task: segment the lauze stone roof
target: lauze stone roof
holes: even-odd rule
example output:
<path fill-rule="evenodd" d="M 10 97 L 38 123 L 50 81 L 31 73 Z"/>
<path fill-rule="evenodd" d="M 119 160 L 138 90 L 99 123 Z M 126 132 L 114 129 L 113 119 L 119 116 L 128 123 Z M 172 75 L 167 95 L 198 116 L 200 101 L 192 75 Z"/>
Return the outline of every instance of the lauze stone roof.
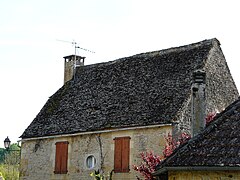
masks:
<path fill-rule="evenodd" d="M 217 115 L 207 128 L 201 133 L 193 138 L 187 143 L 181 147 L 180 147 L 168 158 L 157 168 L 158 170 L 164 172 L 164 169 L 171 167 L 172 170 L 178 167 L 184 168 L 185 167 L 191 167 L 191 169 L 198 168 L 199 170 L 203 167 L 205 167 L 205 170 L 212 167 L 221 169 L 222 168 L 228 169 L 236 167 L 240 167 L 240 117 L 240 97 L 238 99 L 224 110 L 224 111 Z"/>
<path fill-rule="evenodd" d="M 107 129 L 170 123 L 175 117 L 177 113 L 181 108 L 184 102 L 190 95 L 191 78 L 194 70 L 203 68 L 213 43 L 219 43 L 215 38 L 197 43 L 175 48 L 145 53 L 132 56 L 105 63 L 95 64 L 81 67 L 77 69 L 75 79 L 68 82 L 53 95 L 49 99 L 40 112 L 25 131 L 21 137 L 25 138 L 74 133 Z"/>

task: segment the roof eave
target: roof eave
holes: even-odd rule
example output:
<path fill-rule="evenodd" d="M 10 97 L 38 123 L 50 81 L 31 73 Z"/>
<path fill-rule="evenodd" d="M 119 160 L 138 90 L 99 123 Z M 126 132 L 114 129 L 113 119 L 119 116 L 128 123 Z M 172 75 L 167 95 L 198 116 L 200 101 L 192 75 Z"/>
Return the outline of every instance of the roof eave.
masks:
<path fill-rule="evenodd" d="M 106 133 L 120 131 L 133 130 L 140 129 L 157 128 L 163 127 L 172 126 L 172 123 L 166 123 L 164 124 L 160 124 L 144 126 L 139 126 L 127 127 L 111 129 L 100 130 L 92 131 L 80 132 L 76 133 L 62 134 L 50 135 L 46 136 L 32 137 L 25 137 L 27 138 L 22 137 L 22 141 L 34 140 L 41 139 L 53 138 L 66 137 L 73 136 L 84 135 L 93 134 Z"/>
<path fill-rule="evenodd" d="M 153 173 L 151 173 L 155 176 L 165 173 L 168 171 L 240 171 L 240 163 L 239 166 L 187 166 L 171 167 L 164 167 L 159 169 Z"/>

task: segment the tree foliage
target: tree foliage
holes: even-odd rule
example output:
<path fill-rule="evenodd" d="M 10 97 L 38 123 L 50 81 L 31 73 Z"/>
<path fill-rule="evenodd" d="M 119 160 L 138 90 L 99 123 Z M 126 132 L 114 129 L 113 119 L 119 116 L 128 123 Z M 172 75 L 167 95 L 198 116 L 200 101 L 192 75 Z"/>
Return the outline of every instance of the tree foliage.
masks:
<path fill-rule="evenodd" d="M 4 163 L 4 159 L 6 151 L 4 148 L 0 148 L 0 164 L 3 164 Z"/>
<path fill-rule="evenodd" d="M 12 143 L 14 144 L 11 144 L 8 150 L 4 149 L 5 148 L 0 148 L 0 172 L 5 179 L 18 180 L 19 178 L 19 171 L 20 153 L 20 148 L 17 143 Z"/>
<path fill-rule="evenodd" d="M 5 148 L 0 148 L 0 164 L 3 164 L 7 162 L 5 162 L 7 157 L 8 158 L 11 156 L 18 156 L 19 158 L 20 154 L 20 148 L 17 143 L 13 143 L 13 145 L 12 143 L 7 151 Z M 13 163 L 11 164 L 16 164 L 20 162 L 18 161 L 18 162 Z"/>

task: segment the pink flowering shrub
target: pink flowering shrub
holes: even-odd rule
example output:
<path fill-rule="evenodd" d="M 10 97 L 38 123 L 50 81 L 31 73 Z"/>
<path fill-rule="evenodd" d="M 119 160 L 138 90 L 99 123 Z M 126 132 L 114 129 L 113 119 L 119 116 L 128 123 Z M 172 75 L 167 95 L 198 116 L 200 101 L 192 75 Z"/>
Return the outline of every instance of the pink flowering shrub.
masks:
<path fill-rule="evenodd" d="M 163 155 L 164 159 L 169 156 L 171 155 L 174 150 L 175 149 L 176 149 L 178 143 L 173 140 L 175 139 L 173 139 L 171 134 L 169 132 L 168 135 L 165 137 L 166 143 L 165 147 L 163 151 Z"/>
<path fill-rule="evenodd" d="M 145 152 L 140 153 L 141 159 L 143 160 L 139 166 L 133 165 L 133 169 L 136 171 L 140 172 L 140 174 L 144 176 L 145 180 L 151 180 L 153 179 L 152 172 L 154 172 L 156 167 L 162 160 L 163 159 L 159 157 L 161 156 L 155 155 L 151 150 L 150 152 L 143 153 Z M 137 179 L 140 179 L 138 176 Z"/>
<path fill-rule="evenodd" d="M 136 171 L 137 171 L 143 176 L 145 180 L 153 180 L 154 178 L 152 175 L 152 174 L 155 170 L 156 166 L 160 164 L 164 159 L 171 155 L 176 148 L 180 145 L 184 143 L 192 137 L 186 133 L 182 133 L 179 137 L 177 141 L 175 141 L 170 133 L 167 133 L 169 134 L 165 137 L 166 143 L 165 147 L 163 151 L 163 157 L 161 157 L 157 155 L 155 155 L 152 151 L 144 153 L 145 152 L 140 153 L 140 154 L 142 161 L 140 165 L 139 166 L 133 165 L 133 169 Z M 141 178 L 137 177 L 138 180 L 141 180 L 139 179 Z"/>
<path fill-rule="evenodd" d="M 140 165 L 139 166 L 133 165 L 133 169 L 136 171 L 137 171 L 143 176 L 145 180 L 153 180 L 154 178 L 152 175 L 152 174 L 155 170 L 156 166 L 158 166 L 162 161 L 173 153 L 176 148 L 182 144 L 183 144 L 188 141 L 191 137 L 190 135 L 184 132 L 178 137 L 177 141 L 173 139 L 172 135 L 169 132 L 168 134 L 165 138 L 166 142 L 166 144 L 163 151 L 163 157 L 161 157 L 157 155 L 155 155 L 152 151 L 144 153 L 145 152 L 140 153 L 140 154 L 142 161 Z M 205 119 L 207 125 L 213 120 L 216 115 L 216 112 L 212 112 L 207 115 Z M 137 177 L 138 180 L 141 180 L 139 179 L 141 178 Z"/>
<path fill-rule="evenodd" d="M 208 114 L 205 119 L 206 123 L 207 126 L 212 120 L 213 120 L 217 113 L 216 112 L 212 112 Z"/>
<path fill-rule="evenodd" d="M 191 140 L 191 135 L 190 135 L 185 132 L 183 132 L 178 138 L 178 143 L 177 141 L 178 145 L 179 145 L 183 144 L 189 140 L 190 138 Z"/>
<path fill-rule="evenodd" d="M 179 136 L 177 141 L 175 141 L 170 133 L 167 133 L 169 134 L 165 137 L 166 143 L 165 147 L 163 151 L 164 159 L 171 155 L 176 148 L 180 145 L 188 141 L 191 137 L 190 135 L 184 132 Z"/>

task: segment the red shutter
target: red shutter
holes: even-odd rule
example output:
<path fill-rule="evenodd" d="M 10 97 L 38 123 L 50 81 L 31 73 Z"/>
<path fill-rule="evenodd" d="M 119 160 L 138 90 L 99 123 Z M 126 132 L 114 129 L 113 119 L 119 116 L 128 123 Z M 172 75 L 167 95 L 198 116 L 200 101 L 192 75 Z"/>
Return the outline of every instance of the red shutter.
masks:
<path fill-rule="evenodd" d="M 67 168 L 68 154 L 68 142 L 64 142 L 66 143 L 62 143 L 62 157 L 61 161 L 62 159 L 61 166 L 61 173 L 66 174 L 67 172 Z"/>
<path fill-rule="evenodd" d="M 60 173 L 61 169 L 61 151 L 62 147 L 61 149 L 61 143 L 56 143 L 56 147 L 55 162 L 55 169 L 54 173 Z"/>
<path fill-rule="evenodd" d="M 54 173 L 59 174 L 66 174 L 67 172 L 67 168 L 68 152 L 68 142 L 57 142 L 56 144 L 56 148 L 55 165 L 55 169 Z"/>
<path fill-rule="evenodd" d="M 129 162 L 130 146 L 130 138 L 128 137 L 124 138 L 122 140 L 122 172 L 129 172 Z"/>
<path fill-rule="evenodd" d="M 114 161 L 114 172 L 129 172 L 129 164 L 130 146 L 130 137 L 119 137 L 114 139 L 115 141 Z"/>
<path fill-rule="evenodd" d="M 121 172 L 121 161 L 122 157 L 120 156 L 122 156 L 121 149 L 122 143 L 122 139 L 118 138 L 115 138 L 115 144 L 114 159 L 114 172 Z"/>

